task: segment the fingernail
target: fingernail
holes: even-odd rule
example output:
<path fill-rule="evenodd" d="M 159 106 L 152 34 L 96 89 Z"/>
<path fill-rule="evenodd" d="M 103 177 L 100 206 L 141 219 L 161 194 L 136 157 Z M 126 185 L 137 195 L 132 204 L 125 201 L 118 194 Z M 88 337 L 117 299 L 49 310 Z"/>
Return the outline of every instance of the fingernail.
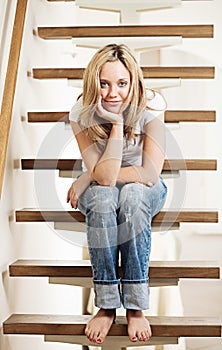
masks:
<path fill-rule="evenodd" d="M 99 338 L 98 340 L 97 338 L 97 342 L 100 343 L 103 341 Z"/>

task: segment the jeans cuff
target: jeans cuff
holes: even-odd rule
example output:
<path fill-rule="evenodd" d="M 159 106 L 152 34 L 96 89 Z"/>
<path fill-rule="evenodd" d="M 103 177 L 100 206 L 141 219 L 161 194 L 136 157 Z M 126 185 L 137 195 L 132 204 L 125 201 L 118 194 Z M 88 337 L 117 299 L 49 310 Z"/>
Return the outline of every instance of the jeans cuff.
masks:
<path fill-rule="evenodd" d="M 113 309 L 120 308 L 121 306 L 120 293 L 119 288 L 119 284 L 96 284 L 95 282 L 94 286 L 95 298 L 95 304 L 98 308 L 109 309 Z"/>
<path fill-rule="evenodd" d="M 140 310 L 144 310 L 149 308 L 149 290 L 148 283 L 126 283 L 126 282 L 122 284 L 122 303 L 124 308 L 127 309 Z"/>

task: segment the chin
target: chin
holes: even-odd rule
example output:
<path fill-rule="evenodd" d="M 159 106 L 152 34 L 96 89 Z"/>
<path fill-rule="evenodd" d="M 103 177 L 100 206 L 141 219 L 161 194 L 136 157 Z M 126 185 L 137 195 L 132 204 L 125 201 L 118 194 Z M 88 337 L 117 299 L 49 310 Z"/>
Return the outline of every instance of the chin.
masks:
<path fill-rule="evenodd" d="M 107 112 L 108 111 L 112 113 L 119 114 L 120 113 L 120 109 L 122 108 L 119 107 L 111 107 L 107 108 Z"/>
<path fill-rule="evenodd" d="M 111 105 L 108 103 L 104 103 L 103 107 L 109 112 L 113 113 L 118 114 L 120 113 L 121 107 L 122 104 L 112 105 Z"/>

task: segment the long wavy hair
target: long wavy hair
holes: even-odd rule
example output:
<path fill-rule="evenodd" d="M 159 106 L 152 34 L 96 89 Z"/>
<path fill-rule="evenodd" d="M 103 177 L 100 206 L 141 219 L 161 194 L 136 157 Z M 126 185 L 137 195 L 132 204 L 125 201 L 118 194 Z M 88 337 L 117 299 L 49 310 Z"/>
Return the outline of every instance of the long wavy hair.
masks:
<path fill-rule="evenodd" d="M 129 72 L 130 76 L 130 88 L 128 96 L 124 106 L 123 114 L 124 118 L 124 134 L 127 140 L 129 140 L 135 137 L 134 133 L 134 129 L 142 111 L 147 107 L 147 96 L 143 78 L 143 73 L 135 58 L 127 46 L 123 45 L 110 44 L 98 50 L 92 58 L 84 72 L 83 81 L 83 91 L 82 95 L 83 101 L 83 107 L 79 115 L 79 123 L 87 127 L 89 137 L 94 141 L 100 141 L 109 138 L 111 128 L 111 124 L 98 116 L 96 109 L 101 94 L 100 79 L 100 74 L 102 66 L 107 62 L 113 62 L 119 59 Z"/>

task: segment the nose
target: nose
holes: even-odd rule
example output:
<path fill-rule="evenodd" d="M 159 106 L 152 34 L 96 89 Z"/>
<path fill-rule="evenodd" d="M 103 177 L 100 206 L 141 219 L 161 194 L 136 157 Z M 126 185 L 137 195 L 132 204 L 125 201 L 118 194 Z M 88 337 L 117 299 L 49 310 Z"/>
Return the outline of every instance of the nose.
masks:
<path fill-rule="evenodd" d="M 118 93 L 117 94 L 117 89 L 115 85 L 111 85 L 110 88 L 109 92 L 109 96 L 110 98 L 114 98 L 117 97 Z"/>

